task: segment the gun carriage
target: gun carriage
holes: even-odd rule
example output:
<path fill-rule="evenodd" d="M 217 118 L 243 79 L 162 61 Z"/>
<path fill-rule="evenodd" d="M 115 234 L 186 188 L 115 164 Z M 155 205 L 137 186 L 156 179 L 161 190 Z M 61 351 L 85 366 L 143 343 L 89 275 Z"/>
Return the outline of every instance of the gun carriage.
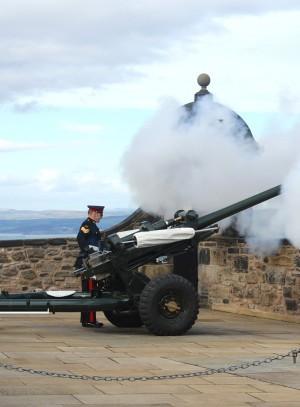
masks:
<path fill-rule="evenodd" d="M 143 325 L 152 333 L 156 335 L 181 335 L 188 331 L 196 321 L 199 309 L 197 287 L 184 277 L 184 270 L 179 274 L 172 273 L 152 279 L 139 271 L 139 267 L 152 262 L 162 256 L 174 256 L 191 251 L 198 242 L 208 239 L 219 230 L 216 222 L 275 197 L 280 194 L 280 185 L 204 216 L 200 216 L 193 210 L 186 211 L 180 210 L 175 213 L 174 218 L 167 220 L 161 219 L 153 223 L 143 222 L 137 230 L 109 234 L 105 239 L 105 250 L 92 253 L 85 259 L 83 268 L 75 271 L 76 275 L 85 278 L 93 277 L 98 281 L 97 288 L 91 292 L 59 291 L 50 291 L 19 293 L 1 292 L 0 297 L 0 312 L 64 312 L 103 311 L 108 320 L 118 327 L 139 327 Z"/>

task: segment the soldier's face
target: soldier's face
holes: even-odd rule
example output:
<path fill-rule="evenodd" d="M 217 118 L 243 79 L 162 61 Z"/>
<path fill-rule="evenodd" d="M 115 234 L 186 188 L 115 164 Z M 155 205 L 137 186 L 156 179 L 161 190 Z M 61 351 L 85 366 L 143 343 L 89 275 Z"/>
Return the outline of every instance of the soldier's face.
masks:
<path fill-rule="evenodd" d="M 92 210 L 91 212 L 90 210 L 89 217 L 97 223 L 100 221 L 103 215 L 100 212 Z"/>

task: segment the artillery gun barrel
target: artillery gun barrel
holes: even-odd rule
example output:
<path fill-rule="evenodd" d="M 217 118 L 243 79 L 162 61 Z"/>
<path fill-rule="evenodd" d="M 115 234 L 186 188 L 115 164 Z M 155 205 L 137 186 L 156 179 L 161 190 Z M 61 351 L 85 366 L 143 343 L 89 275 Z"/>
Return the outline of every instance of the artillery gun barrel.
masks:
<path fill-rule="evenodd" d="M 198 218 L 197 227 L 199 229 L 204 228 L 226 218 L 249 208 L 280 195 L 281 191 L 281 185 L 277 186 L 265 191 L 243 200 L 236 203 L 228 206 L 222 209 L 203 216 Z"/>
<path fill-rule="evenodd" d="M 108 241 L 113 248 L 121 244 L 127 244 L 131 247 L 137 233 L 145 231 L 151 232 L 153 231 L 166 229 L 169 227 L 191 227 L 198 231 L 212 225 L 221 220 L 268 200 L 280 195 L 281 191 L 281 184 L 272 188 L 221 209 L 200 217 L 199 218 L 197 212 L 192 210 L 185 212 L 183 210 L 177 211 L 174 218 L 168 220 L 160 219 L 154 223 L 144 222 L 139 230 L 135 230 L 123 237 L 118 236 L 118 234 L 115 234 L 108 236 Z M 201 238 L 198 234 L 197 239 Z"/>

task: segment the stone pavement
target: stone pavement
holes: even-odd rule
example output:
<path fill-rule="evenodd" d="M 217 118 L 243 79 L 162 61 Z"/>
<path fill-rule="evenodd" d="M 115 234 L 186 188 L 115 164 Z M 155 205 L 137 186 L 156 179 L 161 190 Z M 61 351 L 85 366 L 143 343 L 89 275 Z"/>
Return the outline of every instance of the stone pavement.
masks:
<path fill-rule="evenodd" d="M 33 315 L 0 315 L 0 362 L 36 369 L 90 375 L 130 376 L 174 374 L 198 371 L 208 367 L 221 367 L 246 361 L 251 361 L 286 352 L 295 347 L 300 347 L 300 325 L 296 324 L 205 310 L 201 310 L 199 321 L 187 335 L 179 337 L 157 337 L 150 334 L 144 329 L 119 329 L 106 322 L 103 329 L 82 328 L 79 323 L 79 314 Z M 0 406 L 56 406 L 85 406 L 142 406 L 183 407 L 187 406 L 224 407 L 229 406 L 276 407 L 300 406 L 300 355 L 297 364 L 292 364 L 291 358 L 258 367 L 238 371 L 233 374 L 217 374 L 209 376 L 145 382 L 108 382 L 47 377 L 12 371 L 0 367 Z"/>

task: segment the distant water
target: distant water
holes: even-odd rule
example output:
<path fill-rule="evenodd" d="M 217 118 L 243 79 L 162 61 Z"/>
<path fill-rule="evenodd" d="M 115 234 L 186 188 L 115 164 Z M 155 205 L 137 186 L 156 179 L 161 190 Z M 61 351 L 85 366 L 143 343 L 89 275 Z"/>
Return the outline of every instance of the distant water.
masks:
<path fill-rule="evenodd" d="M 60 219 L 57 218 L 53 219 L 43 219 L 21 220 L 0 220 L 0 240 L 34 239 L 38 239 L 60 237 L 76 237 L 81 224 L 84 219 Z M 110 216 L 104 217 L 98 225 L 101 231 L 117 224 L 126 218 L 128 215 L 119 215 L 117 216 Z"/>

